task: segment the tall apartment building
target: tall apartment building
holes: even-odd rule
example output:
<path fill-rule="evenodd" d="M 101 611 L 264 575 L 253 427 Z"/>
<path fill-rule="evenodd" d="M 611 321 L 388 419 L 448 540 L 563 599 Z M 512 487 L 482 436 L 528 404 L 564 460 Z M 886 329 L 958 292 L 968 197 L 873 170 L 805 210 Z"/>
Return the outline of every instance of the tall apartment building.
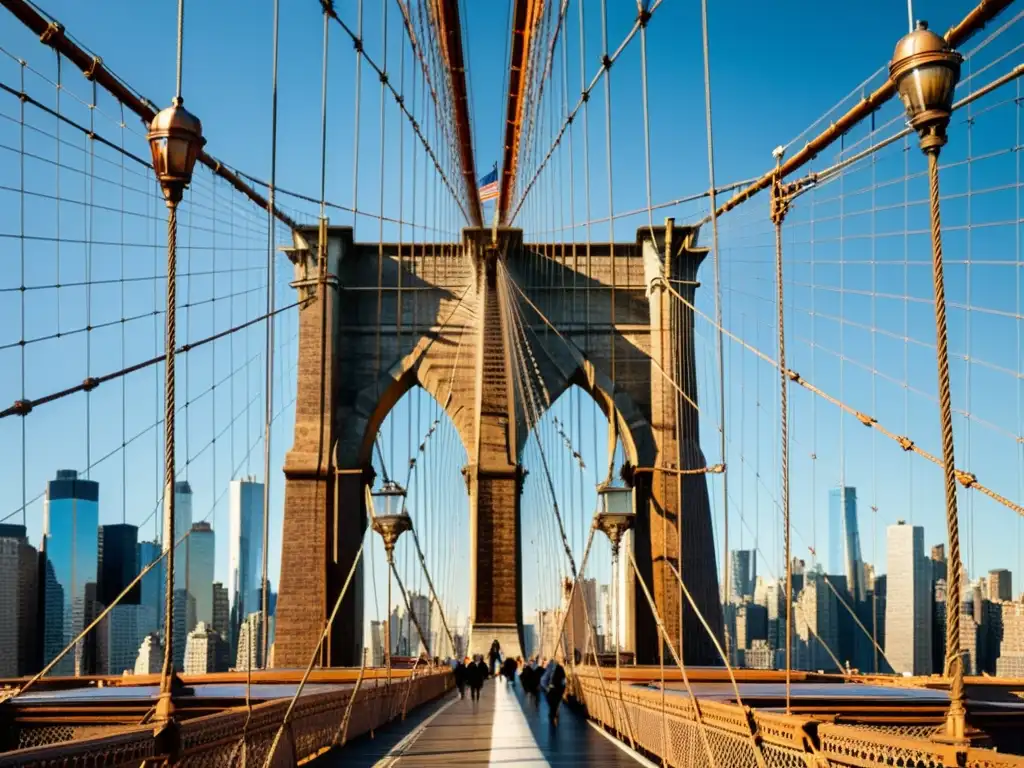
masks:
<path fill-rule="evenodd" d="M 227 670 L 227 652 L 226 643 L 220 635 L 204 622 L 200 621 L 188 636 L 183 666 L 185 674 L 203 674 Z"/>
<path fill-rule="evenodd" d="M 24 525 L 0 524 L 0 611 L 0 677 L 13 677 L 31 674 L 38 670 L 39 663 L 37 637 L 38 602 L 38 552 L 28 542 Z"/>
<path fill-rule="evenodd" d="M 995 663 L 995 674 L 1000 677 L 1024 677 L 1024 602 L 1002 602 L 997 604 L 1001 613 L 1001 625 L 1002 629 L 998 653 Z"/>
<path fill-rule="evenodd" d="M 804 584 L 795 602 L 793 624 L 796 641 L 793 645 L 795 667 L 799 669 L 833 671 L 838 668 L 834 656 L 839 645 L 837 606 L 834 593 L 824 581 L 824 575 L 820 566 L 806 573 Z"/>
<path fill-rule="evenodd" d="M 922 675 L 930 674 L 932 669 L 932 566 L 924 554 L 924 532 L 922 526 L 912 526 L 901 521 L 887 528 L 887 584 L 885 634 L 885 653 L 895 672 Z"/>
<path fill-rule="evenodd" d="M 1013 599 L 1012 592 L 1012 579 L 1011 572 L 1006 569 L 998 569 L 989 571 L 988 576 L 988 599 L 992 601 L 1009 601 Z"/>
<path fill-rule="evenodd" d="M 212 595 L 213 617 L 211 627 L 227 642 L 230 635 L 230 607 L 227 588 L 220 582 L 214 582 L 211 589 Z"/>
<path fill-rule="evenodd" d="M 256 611 L 249 614 L 243 622 L 240 629 L 235 666 L 235 670 L 242 671 L 262 668 L 262 646 L 261 642 L 262 624 L 260 612 Z"/>
<path fill-rule="evenodd" d="M 161 674 L 164 652 L 158 633 L 151 633 L 144 638 L 138 651 L 134 668 L 134 674 L 142 675 Z"/>

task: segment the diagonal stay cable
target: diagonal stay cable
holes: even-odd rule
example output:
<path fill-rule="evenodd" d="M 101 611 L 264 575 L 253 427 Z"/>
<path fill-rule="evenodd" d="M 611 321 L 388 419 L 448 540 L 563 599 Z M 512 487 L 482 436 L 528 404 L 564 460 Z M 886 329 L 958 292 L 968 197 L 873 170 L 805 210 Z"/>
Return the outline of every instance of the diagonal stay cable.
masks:
<path fill-rule="evenodd" d="M 878 422 L 874 417 L 857 410 L 824 391 L 804 378 L 795 370 L 788 368 L 784 372 L 790 381 L 817 395 L 853 416 L 865 426 L 875 429 L 898 444 L 904 451 L 913 452 L 938 466 L 942 465 L 941 458 L 921 448 L 909 436 L 899 435 L 891 431 Z M 964 488 L 973 489 L 979 492 L 1024 517 L 1024 506 L 1005 497 L 977 481 L 976 475 L 966 470 L 954 468 L 956 479 Z M 721 328 L 723 334 L 772 366 L 778 368 L 778 362 L 769 355 L 763 352 L 725 328 Z M 715 326 L 715 321 L 682 296 L 666 281 L 667 290 L 692 311 Z"/>
<path fill-rule="evenodd" d="M 404 96 L 397 91 L 391 83 L 388 75 L 364 50 L 362 40 L 339 16 L 333 6 L 332 0 L 322 0 L 324 13 L 336 21 L 350 38 L 367 63 L 377 74 L 382 84 L 392 95 L 400 110 L 410 123 L 414 133 L 420 141 L 435 167 L 437 173 L 461 211 L 465 220 L 469 222 L 470 218 L 462 202 L 441 166 L 433 148 L 424 135 L 418 122 L 409 110 L 405 103 Z"/>
<path fill-rule="evenodd" d="M 78 385 L 37 398 L 28 400 L 18 400 L 11 406 L 0 412 L 0 419 L 15 415 L 26 416 L 37 407 L 63 398 L 69 395 L 84 391 L 91 391 L 100 385 L 165 361 L 167 355 L 160 355 L 98 377 L 90 377 Z M 279 308 L 269 313 L 265 313 L 248 321 L 194 342 L 184 344 L 176 349 L 176 354 L 185 354 L 195 349 L 264 321 L 276 315 L 308 303 L 311 299 L 304 299 Z"/>
<path fill-rule="evenodd" d="M 580 109 L 589 101 L 591 92 L 597 85 L 605 71 L 611 68 L 614 63 L 643 26 L 647 24 L 657 8 L 661 5 L 661 0 L 656 0 L 644 14 L 639 14 L 633 25 L 616 50 L 610 55 L 604 57 L 600 67 L 591 80 L 583 90 L 577 103 L 565 118 L 551 146 L 534 173 L 526 184 L 508 221 L 509 226 L 514 221 L 530 191 L 560 143 L 569 126 L 574 120 Z"/>

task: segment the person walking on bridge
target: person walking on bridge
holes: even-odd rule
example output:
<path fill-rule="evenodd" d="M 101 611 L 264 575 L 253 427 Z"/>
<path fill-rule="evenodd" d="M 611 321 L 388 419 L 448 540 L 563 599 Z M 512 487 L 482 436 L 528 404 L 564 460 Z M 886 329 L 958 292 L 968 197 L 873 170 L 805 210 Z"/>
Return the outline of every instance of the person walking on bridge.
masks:
<path fill-rule="evenodd" d="M 466 663 L 461 659 L 457 659 L 453 666 L 454 680 L 459 692 L 460 699 L 464 699 L 468 671 Z M 465 662 L 470 662 L 469 658 L 465 657 Z"/>
<path fill-rule="evenodd" d="M 553 657 L 548 664 L 540 682 L 540 686 L 544 690 L 549 710 L 549 721 L 556 727 L 558 723 L 558 713 L 565 690 L 566 678 L 564 667 Z"/>
<path fill-rule="evenodd" d="M 543 671 L 538 665 L 538 661 L 535 656 L 521 670 L 520 676 L 524 691 L 536 700 L 540 678 Z"/>
<path fill-rule="evenodd" d="M 500 645 L 497 639 L 495 638 L 492 643 L 488 655 L 489 675 L 497 675 L 499 671 L 499 665 L 501 657 L 501 652 Z"/>
<path fill-rule="evenodd" d="M 488 675 L 488 669 L 486 664 L 484 663 L 482 655 L 478 654 L 475 659 L 469 666 L 467 672 L 467 681 L 470 687 L 472 700 L 479 700 L 480 692 L 484 682 Z"/>
<path fill-rule="evenodd" d="M 507 684 L 514 687 L 515 683 L 516 674 L 518 670 L 518 664 L 519 660 L 508 656 L 502 664 L 502 675 L 506 678 Z"/>

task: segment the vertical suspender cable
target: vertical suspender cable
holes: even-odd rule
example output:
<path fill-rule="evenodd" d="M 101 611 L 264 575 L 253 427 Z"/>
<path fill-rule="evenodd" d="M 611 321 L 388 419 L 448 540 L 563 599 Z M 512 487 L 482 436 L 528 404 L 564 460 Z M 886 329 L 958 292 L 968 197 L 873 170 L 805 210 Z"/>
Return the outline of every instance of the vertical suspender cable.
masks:
<path fill-rule="evenodd" d="M 360 137 L 361 71 L 363 44 L 362 36 L 363 28 L 363 1 L 359 0 L 357 8 L 357 37 L 355 45 L 354 121 L 353 179 L 352 209 L 353 213 L 353 228 L 357 226 L 358 208 L 359 147 Z"/>
<path fill-rule="evenodd" d="M 585 195 L 586 257 L 586 273 L 588 277 L 593 276 L 591 252 L 591 213 L 590 190 L 589 135 L 589 96 L 583 103 L 583 131 L 584 155 L 583 159 Z M 578 5 L 579 11 L 579 29 L 580 81 L 581 93 L 586 93 L 585 56 L 586 51 L 585 34 L 584 1 L 580 0 Z M 590 325 L 591 309 L 591 294 L 592 288 L 589 281 L 586 287 L 586 348 L 591 351 Z M 594 421 L 594 441 L 596 445 L 596 421 Z"/>
<path fill-rule="evenodd" d="M 88 189 L 84 191 L 89 200 L 85 208 L 86 255 L 85 276 L 85 311 L 87 330 L 85 337 L 86 347 L 86 379 L 91 378 L 92 360 L 92 275 L 93 246 L 95 223 L 94 213 L 95 191 L 95 139 L 89 138 L 89 152 Z M 87 389 L 85 393 L 86 430 L 86 459 L 85 474 L 86 478 L 91 477 L 91 390 Z M 95 115 L 97 107 L 97 86 L 95 80 L 92 80 L 92 107 L 89 111 L 90 134 L 95 135 Z M 186 430 L 188 421 L 186 416 Z"/>
<path fill-rule="evenodd" d="M 788 379 L 785 357 L 784 304 L 782 253 L 782 225 L 787 203 L 781 185 L 781 179 L 777 174 L 773 190 L 772 205 L 772 216 L 775 232 L 775 265 L 779 372 L 780 379 L 779 414 L 781 445 L 781 497 L 784 531 L 784 543 L 786 574 L 786 653 L 785 682 L 786 714 L 791 712 L 792 617 L 793 602 L 792 595 L 792 564 L 791 559 L 789 501 Z M 777 157 L 777 169 L 781 164 L 781 152 Z"/>
<path fill-rule="evenodd" d="M 383 298 L 383 271 L 384 255 L 383 251 L 384 203 L 385 141 L 386 135 L 385 100 L 387 81 L 387 10 L 390 3 L 382 1 L 382 44 L 383 48 L 382 71 L 380 82 L 379 116 L 380 128 L 379 140 L 380 144 L 378 238 L 377 269 L 377 308 L 375 330 L 375 364 L 374 379 L 379 382 L 382 362 L 381 345 Z M 388 421 L 393 439 L 394 419 Z M 394 450 L 394 439 L 390 448 Z"/>
<path fill-rule="evenodd" d="M 125 169 L 124 136 L 125 125 L 124 116 L 124 106 L 122 101 L 120 105 L 121 118 L 119 123 L 120 131 L 120 177 L 119 181 L 120 203 L 120 240 L 121 244 L 119 248 L 120 266 L 120 274 L 124 276 L 125 256 Z M 127 494 L 127 450 L 123 447 L 121 452 L 122 466 L 122 524 L 126 524 Z M 121 382 L 121 403 L 122 407 L 121 422 L 122 445 L 127 447 L 127 434 L 126 429 L 127 409 L 126 382 L 123 376 Z M 121 336 L 120 363 L 122 368 L 126 367 L 125 349 L 126 323 L 121 323 Z M 120 292 L 119 308 L 123 318 L 125 315 L 125 283 L 122 279 L 119 286 Z M 136 563 L 140 569 L 147 564 Z"/>
<path fill-rule="evenodd" d="M 731 573 L 729 551 L 729 503 L 728 486 L 729 474 L 726 453 L 726 416 L 724 374 L 723 323 L 720 258 L 719 252 L 713 134 L 708 20 L 707 15 L 707 0 L 702 0 L 701 4 L 706 116 L 707 150 L 709 178 L 709 200 L 711 212 L 713 268 L 714 272 L 715 321 L 717 328 L 717 362 L 719 382 L 719 406 L 720 460 L 725 469 L 722 474 L 723 520 L 723 581 L 724 593 L 729 600 Z M 727 645 L 726 651 L 727 655 L 734 650 L 732 639 L 726 632 Z"/>
<path fill-rule="evenodd" d="M 606 148 L 608 193 L 608 229 L 610 272 L 611 277 L 610 288 L 610 318 L 609 333 L 610 375 L 612 395 L 614 398 L 616 357 L 615 352 L 615 342 L 616 294 L 615 290 L 616 276 L 616 262 L 614 240 L 612 145 L 611 136 L 611 110 L 610 71 L 611 61 L 608 51 L 607 16 L 607 0 L 602 0 L 602 40 L 605 106 Z M 614 459 L 614 450 L 612 450 L 609 460 L 609 480 L 612 474 Z M 617 429 L 617 418 L 610 419 L 612 429 Z"/>
<path fill-rule="evenodd" d="M 268 667 L 269 616 L 268 581 L 268 552 L 269 532 L 271 427 L 273 412 L 274 320 L 271 316 L 275 305 L 274 256 L 276 219 L 273 214 L 274 208 L 276 177 L 278 107 L 278 88 L 279 0 L 274 0 L 273 9 L 272 76 L 271 103 L 271 166 L 268 193 L 267 280 L 266 305 L 267 319 L 265 333 L 265 410 L 264 423 L 262 556 L 261 575 L 262 657 L 264 667 Z"/>
<path fill-rule="evenodd" d="M 18 231 L 23 236 L 17 239 L 22 263 L 22 271 L 19 285 L 25 286 L 25 99 L 18 99 L 18 151 L 17 155 L 19 203 L 18 208 Z M 27 525 L 27 512 L 29 493 L 29 473 L 26 464 L 26 454 L 28 447 L 28 433 L 26 419 L 22 418 L 22 524 Z M 20 338 L 25 339 L 25 291 L 19 291 L 22 308 L 22 334 Z M 22 396 L 25 400 L 25 344 L 22 345 Z M 25 70 L 27 63 L 23 59 L 20 63 L 19 73 L 22 84 L 22 93 L 25 93 Z M 124 140 L 124 128 L 121 129 L 122 143 Z M 124 334 L 124 323 L 120 327 Z M 124 343 L 120 346 L 124 353 Z M 122 164 L 124 164 L 124 155 L 122 155 Z M 120 124 L 125 125 L 123 119 Z M 153 281 L 155 287 L 158 282 Z M 58 127 L 61 121 L 57 121 Z"/>

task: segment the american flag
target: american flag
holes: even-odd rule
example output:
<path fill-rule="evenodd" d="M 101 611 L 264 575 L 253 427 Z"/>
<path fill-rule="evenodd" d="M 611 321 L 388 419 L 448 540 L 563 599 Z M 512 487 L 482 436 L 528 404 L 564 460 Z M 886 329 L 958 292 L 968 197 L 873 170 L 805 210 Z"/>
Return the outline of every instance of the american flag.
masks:
<path fill-rule="evenodd" d="M 495 163 L 494 169 L 480 179 L 479 186 L 479 193 L 480 201 L 483 202 L 498 198 L 498 189 L 497 178 L 498 174 L 496 165 Z"/>

